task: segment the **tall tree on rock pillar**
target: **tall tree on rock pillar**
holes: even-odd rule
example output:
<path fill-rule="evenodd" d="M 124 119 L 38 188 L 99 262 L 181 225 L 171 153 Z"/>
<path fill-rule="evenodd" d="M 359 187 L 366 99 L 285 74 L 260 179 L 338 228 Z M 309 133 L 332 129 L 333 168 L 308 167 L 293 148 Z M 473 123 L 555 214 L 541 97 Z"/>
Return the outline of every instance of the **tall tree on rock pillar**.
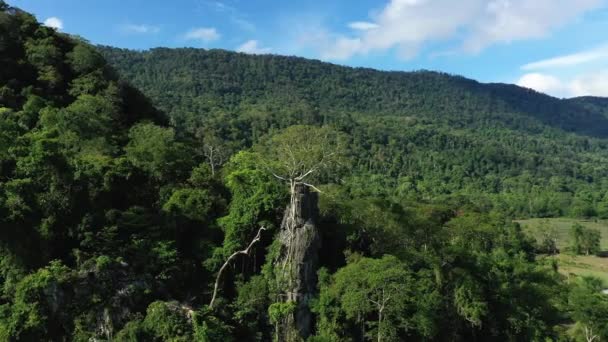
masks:
<path fill-rule="evenodd" d="M 318 251 L 321 243 L 316 223 L 318 214 L 317 199 L 318 185 L 336 178 L 335 171 L 346 164 L 346 140 L 344 135 L 328 127 L 300 126 L 291 126 L 269 140 L 267 154 L 272 160 L 268 162 L 269 171 L 278 179 L 288 184 L 290 191 L 290 201 L 284 215 L 279 236 L 281 246 L 280 252 L 274 261 L 275 279 L 280 294 L 277 305 L 289 303 L 293 312 L 284 312 L 276 325 L 278 338 L 283 341 L 296 341 L 309 336 L 312 331 L 312 316 L 308 307 L 309 300 L 313 297 L 316 287 L 316 274 L 318 266 Z"/>

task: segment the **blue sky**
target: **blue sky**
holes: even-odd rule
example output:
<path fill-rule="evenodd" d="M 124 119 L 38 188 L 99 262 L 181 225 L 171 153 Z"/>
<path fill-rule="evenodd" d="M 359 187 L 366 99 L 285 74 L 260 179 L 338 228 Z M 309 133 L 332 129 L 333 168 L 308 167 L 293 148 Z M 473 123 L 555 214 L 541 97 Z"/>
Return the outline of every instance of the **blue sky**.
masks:
<path fill-rule="evenodd" d="M 608 0 L 333 0 L 284 1 L 276 0 L 180 0 L 168 1 L 146 0 L 7 0 L 9 4 L 33 13 L 40 21 L 61 31 L 82 36 L 93 43 L 136 49 L 145 49 L 159 46 L 217 48 L 253 53 L 270 53 L 302 56 L 344 65 L 370 67 L 385 70 L 407 70 L 429 69 L 457 74 L 482 81 L 515 83 L 560 97 L 588 95 L 608 96 Z"/>

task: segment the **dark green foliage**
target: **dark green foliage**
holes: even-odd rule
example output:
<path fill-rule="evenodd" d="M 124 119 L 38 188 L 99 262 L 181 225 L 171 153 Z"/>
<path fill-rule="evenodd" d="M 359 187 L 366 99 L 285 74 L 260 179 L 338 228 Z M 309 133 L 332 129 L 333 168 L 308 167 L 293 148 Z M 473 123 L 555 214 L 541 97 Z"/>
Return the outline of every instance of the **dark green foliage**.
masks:
<path fill-rule="evenodd" d="M 165 313 L 158 304 L 146 316 L 146 308 L 155 300 L 167 299 L 188 300 L 204 288 L 208 273 L 202 266 L 202 257 L 211 253 L 210 243 L 221 241 L 212 221 L 223 213 L 223 186 L 200 171 L 192 171 L 204 158 L 193 158 L 189 145 L 177 138 L 160 113 L 136 90 L 120 81 L 95 48 L 84 42 L 39 25 L 31 15 L 3 4 L 0 19 L 0 42 L 2 65 L 0 72 L 0 273 L 0 340 L 88 340 L 92 338 L 110 338 L 122 329 L 126 340 L 140 337 L 136 321 L 123 329 L 126 323 L 141 316 L 141 336 L 157 336 L 160 341 L 172 334 L 191 341 L 193 332 L 174 327 L 180 322 L 177 316 L 158 326 L 159 330 L 149 331 Z"/>
<path fill-rule="evenodd" d="M 4 304 L 0 326 L 0 338 L 5 339 L 11 338 L 19 340 L 43 340 L 48 336 L 60 336 L 70 332 L 70 322 L 66 312 L 61 311 L 70 304 L 69 295 L 65 293 L 66 287 L 73 277 L 69 269 L 58 262 L 53 262 L 51 265 L 25 277 L 16 285 L 13 302 L 9 304 Z"/>
<path fill-rule="evenodd" d="M 270 341 L 276 336 L 277 322 L 295 310 L 295 303 L 283 301 L 274 274 L 281 241 L 275 237 L 290 194 L 282 178 L 313 170 L 308 179 L 321 190 L 318 228 L 322 237 L 318 296 L 312 299 L 316 334 L 311 341 L 485 340 L 536 341 L 598 336 L 606 339 L 606 300 L 599 283 L 592 279 L 566 281 L 556 271 L 557 267 L 537 261 L 537 251 L 556 253 L 552 231 L 540 231 L 541 243 L 534 243 L 511 219 L 515 217 L 608 216 L 607 113 L 605 98 L 559 100 L 513 86 L 480 84 L 458 77 L 429 72 L 399 73 L 347 68 L 296 58 L 186 49 L 137 52 L 108 48 L 97 49 L 82 40 L 40 25 L 33 16 L 0 1 L 0 310 L 0 341 Z M 247 255 L 239 254 L 224 271 L 213 310 L 208 307 L 217 271 L 229 255 L 247 247 L 261 225 L 267 228 Z M 574 227 L 576 253 L 598 253 L 598 232 Z M 139 91 L 120 80 L 104 56 L 170 116 L 166 118 Z"/>
<path fill-rule="evenodd" d="M 101 51 L 125 76 L 141 88 L 178 122 L 191 123 L 194 118 L 183 116 L 192 113 L 208 113 L 212 107 L 236 109 L 244 104 L 251 105 L 251 114 L 262 109 L 272 112 L 277 110 L 279 105 L 289 106 L 292 114 L 282 120 L 296 119 L 302 124 L 325 119 L 328 113 L 345 112 L 384 115 L 410 116 L 414 120 L 439 119 L 457 127 L 498 125 L 531 131 L 542 130 L 544 125 L 554 126 L 569 130 L 605 136 L 608 132 L 605 127 L 608 120 L 602 113 L 573 101 L 562 101 L 519 87 L 501 84 L 485 85 L 459 77 L 424 71 L 411 73 L 395 72 L 379 72 L 371 69 L 339 67 L 331 64 L 297 58 L 271 55 L 253 56 L 217 50 L 155 48 L 149 51 L 139 52 L 102 46 Z"/>

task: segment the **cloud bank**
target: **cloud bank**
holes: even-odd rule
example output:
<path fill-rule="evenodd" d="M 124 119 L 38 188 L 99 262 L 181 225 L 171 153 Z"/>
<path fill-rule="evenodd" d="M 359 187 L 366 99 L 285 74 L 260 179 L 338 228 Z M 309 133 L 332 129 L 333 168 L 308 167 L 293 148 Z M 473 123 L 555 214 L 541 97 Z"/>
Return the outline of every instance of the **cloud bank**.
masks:
<path fill-rule="evenodd" d="M 517 85 L 558 97 L 565 98 L 584 96 L 593 96 L 608 97 L 608 68 L 599 71 L 580 74 L 573 77 L 558 77 L 550 74 L 536 73 L 529 73 L 524 75 L 518 80 Z"/>
<path fill-rule="evenodd" d="M 574 20 L 586 12 L 599 7 L 603 4 L 603 0 L 458 0 L 391 0 L 369 21 L 349 23 L 349 27 L 355 30 L 351 35 L 328 33 L 322 41 L 316 41 L 322 58 L 329 59 L 344 60 L 356 55 L 379 51 L 394 49 L 403 57 L 414 57 L 425 43 L 435 41 L 446 41 L 450 39 L 457 39 L 460 45 L 457 49 L 470 53 L 478 53 L 490 45 L 545 37 L 554 30 Z"/>
<path fill-rule="evenodd" d="M 528 72 L 521 77 L 517 82 L 518 85 L 529 88 L 559 97 L 594 96 L 601 96 L 608 97 L 608 43 L 595 48 L 570 54 L 533 62 L 523 65 L 521 69 Z"/>

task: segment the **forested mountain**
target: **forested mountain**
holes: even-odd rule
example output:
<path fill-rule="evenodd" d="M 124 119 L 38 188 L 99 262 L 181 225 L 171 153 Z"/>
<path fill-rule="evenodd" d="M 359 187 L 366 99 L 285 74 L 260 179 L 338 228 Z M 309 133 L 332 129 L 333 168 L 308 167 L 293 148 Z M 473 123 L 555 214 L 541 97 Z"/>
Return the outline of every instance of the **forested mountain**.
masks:
<path fill-rule="evenodd" d="M 137 52 L 93 47 L 81 38 L 69 36 L 38 24 L 33 16 L 0 1 L 0 341 L 446 341 L 573 341 L 608 337 L 608 300 L 598 279 L 562 276 L 559 264 L 541 256 L 552 246 L 526 235 L 512 217 L 569 215 L 580 216 L 608 215 L 604 99 L 586 98 L 562 101 L 511 86 L 482 84 L 438 73 L 390 73 L 344 68 L 302 59 L 186 49 Z M 575 253 L 597 251 L 597 244 L 578 244 Z M 582 227 L 575 227 L 581 241 L 596 240 Z"/>
<path fill-rule="evenodd" d="M 180 132 L 197 132 L 201 127 L 233 143 L 236 149 L 252 145 L 267 133 L 299 123 L 316 125 L 330 124 L 351 135 L 357 174 L 367 174 L 366 191 L 385 192 L 387 196 L 399 195 L 428 200 L 438 198 L 443 201 L 450 197 L 468 198 L 478 205 L 500 207 L 515 216 L 608 216 L 607 178 L 608 104 L 605 98 L 586 98 L 562 100 L 512 85 L 480 83 L 460 77 L 433 72 L 382 72 L 369 69 L 356 69 L 293 57 L 265 55 L 255 56 L 219 50 L 159 48 L 141 52 L 102 47 L 101 52 L 123 76 L 152 99 L 157 106 L 169 114 L 174 125 Z"/>
<path fill-rule="evenodd" d="M 123 76 L 155 100 L 160 107 L 177 119 L 187 120 L 187 114 L 205 114 L 211 106 L 230 109 L 253 104 L 284 106 L 298 105 L 315 113 L 355 113 L 377 117 L 385 115 L 407 117 L 423 122 L 441 122 L 457 128 L 505 127 L 534 133 L 549 127 L 600 137 L 608 136 L 608 118 L 603 115 L 606 104 L 590 98 L 585 101 L 560 100 L 531 90 L 504 84 L 482 84 L 462 77 L 428 71 L 410 72 L 382 72 L 370 69 L 344 67 L 301 58 L 270 55 L 250 55 L 220 50 L 158 48 L 141 52 L 102 47 L 101 51 L 111 64 L 117 68 Z"/>

